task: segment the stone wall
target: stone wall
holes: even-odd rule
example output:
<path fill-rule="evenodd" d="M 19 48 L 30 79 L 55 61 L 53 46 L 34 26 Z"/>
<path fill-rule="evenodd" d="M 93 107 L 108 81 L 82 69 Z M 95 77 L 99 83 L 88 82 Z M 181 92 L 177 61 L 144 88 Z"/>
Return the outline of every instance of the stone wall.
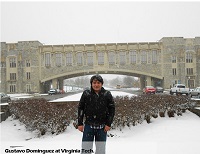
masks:
<path fill-rule="evenodd" d="M 172 84 L 179 83 L 186 84 L 187 87 L 188 85 L 188 79 L 189 77 L 195 80 L 195 87 L 200 86 L 199 77 L 200 70 L 199 61 L 199 54 L 198 52 L 200 43 L 199 41 L 199 37 L 189 39 L 185 39 L 182 37 L 165 37 L 160 40 L 162 43 L 161 49 L 162 51 L 162 62 L 163 66 L 162 69 L 163 73 L 163 77 L 166 78 L 164 87 L 169 87 L 169 85 L 174 85 Z M 186 63 L 186 54 L 187 52 L 191 52 L 193 56 L 193 63 Z M 193 68 L 193 75 L 187 75 L 186 69 L 188 68 Z M 176 56 L 176 65 L 172 64 L 172 56 Z M 172 74 L 172 68 L 176 68 L 177 74 L 175 75 Z"/>
<path fill-rule="evenodd" d="M 31 92 L 40 92 L 47 91 L 43 89 L 49 89 L 52 80 L 57 79 L 65 79 L 72 77 L 94 73 L 100 73 L 128 74 L 140 77 L 144 75 L 144 79 L 147 77 L 152 77 L 152 84 L 158 79 L 163 83 L 164 88 L 170 88 L 176 81 L 187 85 L 188 79 L 186 68 L 194 68 L 193 73 L 190 77 L 195 80 L 195 87 L 200 86 L 200 37 L 191 38 L 189 39 L 181 37 L 164 37 L 158 42 L 124 43 L 96 44 L 84 44 L 48 45 L 44 45 L 37 41 L 20 41 L 17 43 L 11 43 L 1 42 L 1 91 L 8 93 L 10 93 L 10 84 L 16 84 L 16 93 L 21 93 L 26 92 L 27 84 L 31 85 Z M 186 52 L 191 52 L 193 55 L 193 63 L 187 64 L 185 60 L 186 56 Z M 66 53 L 72 53 L 73 60 L 72 61 L 72 65 L 66 65 Z M 93 65 L 88 65 L 87 60 L 87 52 L 93 52 Z M 104 52 L 104 63 L 98 66 L 98 52 Z M 17 64 L 16 68 L 10 68 L 9 57 L 14 57 L 17 59 L 16 64 Z M 45 64 L 45 54 L 50 52 L 51 60 L 51 65 L 47 67 Z M 76 56 L 78 52 L 83 53 L 83 61 L 82 65 L 78 65 Z M 130 51 L 136 51 L 136 63 L 132 64 L 130 60 Z M 62 57 L 61 66 L 56 66 L 56 53 L 61 53 Z M 114 64 L 109 64 L 109 60 L 108 52 L 114 52 L 115 61 Z M 156 63 L 152 63 L 152 51 L 157 51 L 157 56 L 158 58 Z M 142 51 L 146 51 L 147 57 L 147 61 L 143 64 L 141 59 L 142 55 Z M 120 52 L 125 52 L 125 64 L 120 63 Z M 13 81 L 10 80 L 10 73 L 13 72 L 17 74 L 17 79 Z M 26 60 L 30 60 L 31 64 L 31 67 L 26 67 Z M 177 75 L 172 74 L 172 68 L 177 68 Z M 172 63 L 172 56 L 176 56 L 176 63 Z M 31 78 L 27 80 L 27 72 L 30 72 Z"/>

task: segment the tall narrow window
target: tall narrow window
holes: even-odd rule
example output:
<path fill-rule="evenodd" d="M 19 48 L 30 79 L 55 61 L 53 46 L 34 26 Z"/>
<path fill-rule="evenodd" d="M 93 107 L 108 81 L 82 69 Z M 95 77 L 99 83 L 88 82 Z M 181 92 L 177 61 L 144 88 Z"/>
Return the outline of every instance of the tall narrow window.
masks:
<path fill-rule="evenodd" d="M 31 92 L 31 84 L 26 84 L 26 90 L 27 94 L 29 92 Z"/>
<path fill-rule="evenodd" d="M 172 56 L 172 63 L 176 63 L 176 56 Z"/>
<path fill-rule="evenodd" d="M 10 63 L 10 68 L 15 68 L 16 66 L 16 59 L 17 58 L 13 57 L 9 59 Z"/>
<path fill-rule="evenodd" d="M 130 53 L 130 62 L 131 64 L 135 64 L 136 62 L 136 51 L 135 50 L 131 50 Z"/>
<path fill-rule="evenodd" d="M 126 63 L 126 55 L 125 51 L 120 51 L 119 55 L 120 57 L 120 65 L 125 65 Z"/>
<path fill-rule="evenodd" d="M 89 65 L 93 65 L 93 52 L 87 52 L 87 64 Z"/>
<path fill-rule="evenodd" d="M 78 52 L 77 55 L 77 65 L 83 65 L 83 53 L 82 52 Z"/>
<path fill-rule="evenodd" d="M 195 80 L 191 79 L 189 79 L 188 82 L 188 87 L 190 88 L 194 88 L 195 86 Z"/>
<path fill-rule="evenodd" d="M 16 92 L 16 85 L 12 85 L 14 84 L 10 85 L 10 91 L 11 93 Z"/>
<path fill-rule="evenodd" d="M 10 80 L 16 80 L 16 73 L 10 73 Z"/>
<path fill-rule="evenodd" d="M 30 67 L 30 60 L 26 60 L 26 67 Z"/>
<path fill-rule="evenodd" d="M 109 63 L 110 65 L 114 65 L 115 63 L 115 55 L 114 51 L 110 51 L 109 53 L 108 51 L 108 57 Z"/>
<path fill-rule="evenodd" d="M 147 63 L 147 52 L 145 51 L 141 51 L 141 63 Z"/>
<path fill-rule="evenodd" d="M 71 53 L 67 53 L 66 56 L 66 65 L 71 66 L 72 64 L 72 53 L 70 52 Z"/>
<path fill-rule="evenodd" d="M 56 66 L 61 66 L 62 60 L 62 54 L 60 53 L 56 53 Z"/>
<path fill-rule="evenodd" d="M 104 52 L 103 51 L 99 51 L 98 54 L 98 65 L 103 65 L 104 63 Z"/>
<path fill-rule="evenodd" d="M 188 68 L 186 69 L 187 75 L 193 75 L 193 68 Z"/>
<path fill-rule="evenodd" d="M 192 63 L 193 62 L 193 58 L 192 53 L 186 53 L 186 63 Z"/>
<path fill-rule="evenodd" d="M 152 63 L 155 63 L 153 64 L 157 63 L 158 60 L 157 55 L 157 51 L 153 50 L 152 53 Z"/>
<path fill-rule="evenodd" d="M 5 64 L 7 63 L 3 62 L 0 62 L 1 66 L 0 65 L 1 68 L 7 66 Z"/>
<path fill-rule="evenodd" d="M 26 79 L 29 80 L 30 78 L 30 72 L 26 72 Z"/>
<path fill-rule="evenodd" d="M 51 57 L 50 53 L 45 53 L 45 66 L 47 67 L 51 66 Z"/>
<path fill-rule="evenodd" d="M 176 74 L 176 68 L 173 68 L 172 71 L 173 76 L 177 75 Z"/>

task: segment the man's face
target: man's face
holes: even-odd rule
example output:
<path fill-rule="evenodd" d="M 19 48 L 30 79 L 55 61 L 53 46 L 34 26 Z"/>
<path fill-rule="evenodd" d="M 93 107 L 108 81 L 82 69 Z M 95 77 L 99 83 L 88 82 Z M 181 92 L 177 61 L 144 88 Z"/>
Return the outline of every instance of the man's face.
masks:
<path fill-rule="evenodd" d="M 100 91 L 102 87 L 102 83 L 95 79 L 92 81 L 92 88 L 93 88 L 95 92 L 99 92 Z"/>

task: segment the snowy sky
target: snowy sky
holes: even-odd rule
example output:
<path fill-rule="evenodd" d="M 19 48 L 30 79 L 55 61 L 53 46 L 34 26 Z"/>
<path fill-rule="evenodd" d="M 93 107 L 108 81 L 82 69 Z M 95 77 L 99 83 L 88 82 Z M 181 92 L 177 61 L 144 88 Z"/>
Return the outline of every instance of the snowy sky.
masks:
<path fill-rule="evenodd" d="M 106 1 L 83 1 L 85 0 L 77 1 L 34 1 L 30 2 L 20 1 L 1 1 L 1 42 L 8 42 L 8 43 L 20 41 L 39 40 L 41 43 L 54 45 L 59 44 L 79 44 L 102 43 L 145 42 L 155 42 L 159 40 L 163 37 L 173 37 L 173 36 L 189 38 L 193 38 L 200 35 L 200 1 L 177 1 L 175 2 L 171 1 L 167 2 L 159 1 L 145 1 L 141 2 L 137 1 Z"/>

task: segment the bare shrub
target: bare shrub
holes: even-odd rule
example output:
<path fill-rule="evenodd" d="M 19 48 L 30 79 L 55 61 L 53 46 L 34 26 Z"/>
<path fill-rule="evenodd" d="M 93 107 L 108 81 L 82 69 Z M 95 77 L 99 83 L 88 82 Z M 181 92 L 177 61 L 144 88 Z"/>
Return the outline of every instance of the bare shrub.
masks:
<path fill-rule="evenodd" d="M 181 95 L 180 96 L 162 95 L 140 95 L 138 96 L 129 98 L 125 97 L 117 97 L 114 99 L 116 104 L 116 111 L 114 119 L 112 128 L 120 128 L 121 131 L 124 126 L 134 126 L 141 123 L 145 120 L 147 123 L 151 123 L 151 118 L 157 118 L 158 116 L 163 117 L 165 117 L 165 113 L 167 113 L 168 117 L 174 117 L 176 113 L 178 116 L 182 115 L 182 111 L 183 112 L 191 107 L 191 101 L 189 97 Z"/>
<path fill-rule="evenodd" d="M 145 120 L 147 123 L 151 123 L 151 118 L 157 118 L 158 116 L 165 117 L 165 112 L 170 117 L 174 117 L 175 114 L 180 115 L 192 106 L 191 101 L 189 97 L 180 95 L 181 96 L 161 95 L 141 95 L 135 96 L 130 98 L 126 96 L 124 97 L 119 96 L 114 98 L 116 108 L 115 111 L 115 115 L 112 126 L 113 130 L 117 128 L 121 130 L 126 126 L 130 127 L 135 125 L 140 124 Z M 50 103 L 43 99 L 27 99 L 25 100 L 20 100 L 13 102 L 9 104 L 10 108 L 10 112 L 18 119 L 25 124 L 26 128 L 30 131 L 38 130 L 41 136 L 47 133 L 58 134 L 64 131 L 71 122 L 77 130 L 77 122 L 78 102 L 58 103 Z"/>
<path fill-rule="evenodd" d="M 43 135 L 47 133 L 56 134 L 58 134 L 64 131 L 72 120 L 76 120 L 77 114 L 76 116 L 76 112 L 74 112 L 77 107 L 77 103 L 67 103 L 59 105 L 47 102 L 45 99 L 29 99 L 25 100 L 19 100 L 15 102 L 9 104 L 10 108 L 10 112 L 20 121 L 26 125 L 27 130 L 31 131 L 38 130 L 40 133 L 40 135 Z"/>

